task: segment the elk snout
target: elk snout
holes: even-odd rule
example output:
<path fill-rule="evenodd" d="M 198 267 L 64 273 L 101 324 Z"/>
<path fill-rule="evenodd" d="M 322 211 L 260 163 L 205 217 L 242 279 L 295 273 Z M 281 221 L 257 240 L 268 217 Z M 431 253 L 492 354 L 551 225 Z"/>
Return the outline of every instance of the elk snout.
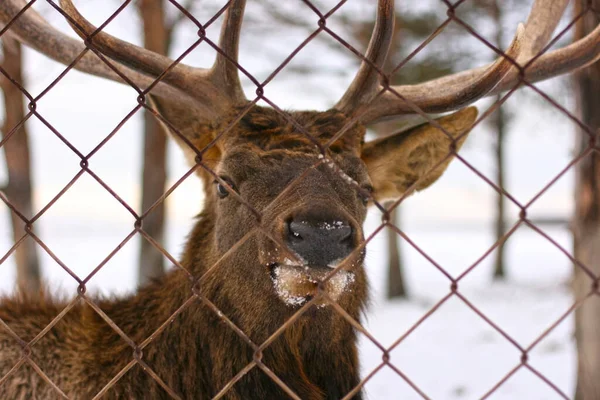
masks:
<path fill-rule="evenodd" d="M 356 234 L 355 230 L 350 223 L 343 220 L 337 220 L 333 219 L 327 220 L 302 217 L 297 217 L 288 221 L 287 226 L 287 235 L 286 239 L 288 247 L 303 259 L 305 265 L 316 267 L 335 267 L 336 264 L 350 254 L 354 248 L 356 242 L 355 238 Z"/>

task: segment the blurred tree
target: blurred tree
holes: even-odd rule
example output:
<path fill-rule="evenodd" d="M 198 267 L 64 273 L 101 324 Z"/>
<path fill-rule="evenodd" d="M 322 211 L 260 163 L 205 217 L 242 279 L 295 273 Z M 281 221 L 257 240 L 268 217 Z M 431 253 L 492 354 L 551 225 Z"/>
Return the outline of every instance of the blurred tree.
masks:
<path fill-rule="evenodd" d="M 391 83 L 395 85 L 417 83 L 429 80 L 458 71 L 464 67 L 464 58 L 471 56 L 468 48 L 457 45 L 453 52 L 442 52 L 434 51 L 420 52 L 418 58 L 405 63 L 411 52 L 418 45 L 425 42 L 430 35 L 443 25 L 447 16 L 437 10 L 418 13 L 408 13 L 398 10 L 396 15 L 395 30 L 389 55 L 384 68 L 385 72 L 391 72 L 401 64 L 400 68 L 392 75 Z M 399 236 L 395 230 L 388 228 L 386 237 L 388 253 L 388 267 L 386 295 L 388 299 L 409 297 L 404 277 L 402 258 L 400 251 Z M 488 4 L 481 4 L 482 0 L 466 3 L 459 8 L 459 17 L 470 22 Z M 459 44 L 469 33 L 456 24 L 448 24 L 444 30 L 444 40 L 449 40 Z M 352 33 L 366 49 L 373 27 L 373 22 L 358 24 Z M 377 136 L 387 136 L 401 130 L 404 126 L 391 123 L 380 123 L 371 128 Z M 390 222 L 400 229 L 400 211 L 397 206 L 391 214 Z M 396 2 L 397 7 L 401 5 Z"/>
<path fill-rule="evenodd" d="M 142 212 L 146 212 L 163 194 L 165 190 L 167 173 L 166 168 L 166 136 L 155 117 L 151 113 L 144 111 L 144 149 L 142 173 Z M 142 21 L 143 33 L 143 44 L 148 49 L 161 54 L 167 54 L 170 40 L 170 33 L 165 19 L 164 0 L 140 0 L 137 4 Z M 148 241 L 142 238 L 139 256 L 138 283 L 142 285 L 162 275 L 165 271 L 164 256 Z M 162 201 L 144 218 L 142 227 L 146 233 L 159 243 L 163 243 L 165 226 L 165 205 Z"/>
<path fill-rule="evenodd" d="M 507 130 L 506 127 L 508 117 L 506 107 L 501 105 L 496 109 L 491 120 L 496 135 L 495 140 L 495 147 L 496 181 L 496 185 L 502 189 L 506 189 L 505 167 L 505 146 Z M 506 232 L 505 201 L 505 197 L 503 193 L 497 193 L 495 227 L 495 239 L 499 244 L 495 251 L 494 270 L 493 275 L 494 279 L 503 279 L 506 277 L 505 256 L 505 241 L 501 239 Z M 495 100 L 500 101 L 501 96 L 498 96 Z"/>
<path fill-rule="evenodd" d="M 148 211 L 165 192 L 167 173 L 166 157 L 167 137 L 153 114 L 144 111 L 144 149 L 142 173 L 142 191 L 141 206 L 142 212 Z M 172 42 L 174 30 L 179 22 L 183 20 L 183 14 L 178 12 L 177 17 L 169 19 L 166 12 L 164 0 L 140 0 L 136 3 L 141 18 L 143 34 L 143 43 L 146 48 L 161 54 L 168 54 Z M 143 285 L 155 278 L 160 277 L 165 271 L 164 255 L 148 241 L 142 238 L 139 255 L 138 284 Z M 159 243 L 164 243 L 165 219 L 165 202 L 160 202 L 143 220 L 143 230 L 150 236 Z M 191 1 L 181 3 L 184 8 L 190 8 Z"/>
<path fill-rule="evenodd" d="M 494 145 L 495 181 L 496 185 L 506 190 L 507 186 L 505 161 L 506 157 L 505 148 L 508 131 L 507 126 L 513 116 L 507 104 L 501 104 L 484 122 L 493 132 L 495 136 Z M 509 12 L 515 12 L 519 15 L 523 15 L 530 4 L 526 2 L 511 0 L 475 0 L 485 9 L 487 14 L 491 17 L 495 30 L 493 43 L 500 49 L 506 49 L 508 42 L 507 35 L 512 35 L 512 31 L 504 29 L 504 20 Z M 496 200 L 495 226 L 494 227 L 495 239 L 499 244 L 495 251 L 493 274 L 493 279 L 505 279 L 507 275 L 505 257 L 505 243 L 502 239 L 507 230 L 506 203 L 506 196 L 501 193 L 497 193 Z M 565 225 L 564 219 L 559 216 L 550 215 L 531 219 L 536 225 Z M 528 96 L 532 102 L 537 103 L 539 107 L 553 107 L 531 91 L 521 91 L 520 95 Z M 555 96 L 563 95 L 566 89 L 560 85 L 545 90 Z M 499 102 L 503 95 L 499 95 L 494 101 Z M 564 43 L 559 46 L 567 45 Z"/>
<path fill-rule="evenodd" d="M 496 185 L 501 188 L 506 189 L 505 166 L 505 146 L 507 130 L 506 127 L 509 117 L 508 113 L 505 106 L 500 104 L 492 115 L 492 118 L 488 119 L 488 123 L 495 134 L 495 149 L 494 154 L 496 170 Z M 504 279 L 506 276 L 505 259 L 505 244 L 502 238 L 506 231 L 505 204 L 505 196 L 501 193 L 497 193 L 495 227 L 495 238 L 499 245 L 495 251 L 494 270 L 493 275 L 494 279 Z M 479 0 L 486 9 L 494 22 L 495 28 L 495 33 L 494 44 L 500 49 L 506 49 L 506 44 L 504 39 L 505 33 L 503 27 L 503 11 L 498 0 Z M 495 100 L 499 103 L 503 95 L 498 95 Z"/>
<path fill-rule="evenodd" d="M 8 178 L 6 185 L 2 188 L 11 204 L 25 217 L 30 219 L 33 215 L 31 166 L 28 134 L 24 125 L 25 113 L 24 96 L 20 89 L 3 74 L 0 74 L 0 85 L 4 98 L 4 121 L 0 128 L 3 140 L 3 148 L 7 166 Z M 20 292 L 31 296 L 40 294 L 41 288 L 41 276 L 36 244 L 32 238 L 27 236 L 13 252 L 17 270 L 17 286 Z M 24 85 L 22 65 L 22 51 L 20 43 L 5 34 L 0 42 L 3 57 L 0 66 L 9 76 L 21 85 Z M 14 241 L 19 242 L 25 233 L 25 224 L 17 214 L 11 211 L 11 219 Z"/>
<path fill-rule="evenodd" d="M 574 81 L 579 117 L 582 122 L 591 129 L 592 135 L 581 129 L 577 129 L 576 146 L 576 154 L 580 154 L 593 145 L 597 148 L 576 164 L 575 211 L 572 222 L 574 238 L 574 257 L 594 274 L 592 278 L 580 266 L 574 266 L 574 295 L 577 300 L 582 299 L 591 294 L 575 312 L 575 335 L 577 344 L 578 364 L 576 400 L 588 400 L 600 398 L 600 384 L 598 380 L 600 373 L 600 299 L 598 295 L 598 281 L 596 277 L 600 276 L 600 155 L 597 150 L 600 133 L 600 61 L 574 74 Z M 586 10 L 584 18 L 577 20 L 575 37 L 579 39 L 592 30 L 600 21 L 600 0 L 578 0 L 573 13 L 577 15 Z"/>
<path fill-rule="evenodd" d="M 408 296 L 404 275 L 402 267 L 403 266 L 400 249 L 399 236 L 397 232 L 393 229 L 388 228 L 386 238 L 388 249 L 388 271 L 386 295 L 388 299 L 399 298 L 407 298 Z M 401 226 L 400 219 L 400 214 L 397 208 L 391 212 L 390 217 L 391 222 L 398 228 Z"/>

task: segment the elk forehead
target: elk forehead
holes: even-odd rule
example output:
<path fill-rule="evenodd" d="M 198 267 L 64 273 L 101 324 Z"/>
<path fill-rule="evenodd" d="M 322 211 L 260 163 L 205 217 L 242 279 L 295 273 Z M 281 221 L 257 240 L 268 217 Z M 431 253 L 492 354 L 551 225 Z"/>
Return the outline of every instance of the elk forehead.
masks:
<path fill-rule="evenodd" d="M 274 110 L 254 106 L 219 143 L 220 160 L 215 167 L 217 174 L 230 178 L 247 197 L 250 202 L 254 199 L 272 199 L 280 193 L 292 182 L 297 195 L 299 190 L 305 195 L 311 192 L 332 195 L 338 198 L 341 193 L 356 194 L 356 188 L 348 183 L 348 177 L 360 184 L 368 184 L 369 179 L 366 168 L 360 157 L 361 147 L 365 132 L 365 128 L 357 124 L 351 124 L 343 114 L 335 110 L 323 112 L 295 112 L 283 115 Z M 335 167 L 327 166 L 322 157 L 322 148 L 326 152 L 327 158 L 334 161 Z"/>
<path fill-rule="evenodd" d="M 345 153 L 328 155 L 335 163 L 334 167 L 328 165 L 318 154 L 283 150 L 272 150 L 268 152 L 257 152 L 250 147 L 241 146 L 226 154 L 217 168 L 217 174 L 230 180 L 243 197 L 250 203 L 262 208 L 256 202 L 261 199 L 266 202 L 265 206 L 280 195 L 278 202 L 286 202 L 315 203 L 319 200 L 327 199 L 339 201 L 349 206 L 344 198 L 350 198 L 354 199 L 357 195 L 357 188 L 351 181 L 364 185 L 370 183 L 366 167 L 359 157 Z M 285 190 L 287 194 L 280 196 Z"/>
<path fill-rule="evenodd" d="M 235 132 L 225 138 L 223 142 L 225 149 L 241 145 L 251 145 L 259 152 L 270 152 L 276 150 L 285 150 L 289 152 L 300 153 L 318 154 L 319 149 L 317 143 L 323 146 L 327 145 L 330 152 L 335 153 L 349 152 L 358 155 L 365 132 L 365 128 L 357 123 L 352 123 L 341 111 L 331 110 L 322 112 L 310 111 L 292 112 L 284 114 L 272 109 L 255 106 L 248 111 L 240 120 L 235 128 Z M 333 144 L 328 143 L 334 138 Z"/>

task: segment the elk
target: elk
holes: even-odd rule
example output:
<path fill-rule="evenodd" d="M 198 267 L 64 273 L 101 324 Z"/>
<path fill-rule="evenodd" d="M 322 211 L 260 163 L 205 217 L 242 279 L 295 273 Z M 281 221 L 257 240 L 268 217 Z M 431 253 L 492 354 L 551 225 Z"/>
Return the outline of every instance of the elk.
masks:
<path fill-rule="evenodd" d="M 194 68 L 110 36 L 87 21 L 69 0 L 61 0 L 58 8 L 85 43 L 72 39 L 51 26 L 23 0 L 3 0 L 0 4 L 1 35 L 11 35 L 53 59 L 79 70 L 139 88 L 139 104 L 152 111 L 181 148 L 204 184 L 206 203 L 188 239 L 179 267 L 128 297 L 117 299 L 93 298 L 81 285 L 73 301 L 62 301 L 48 295 L 35 298 L 17 296 L 0 300 L 0 398 L 29 399 L 72 398 L 142 398 L 315 399 L 362 398 L 355 332 L 368 297 L 364 267 L 364 236 L 362 228 L 368 206 L 392 199 L 397 203 L 412 192 L 424 189 L 440 177 L 477 121 L 477 109 L 468 106 L 476 100 L 578 69 L 597 60 L 600 55 L 600 28 L 573 44 L 550 52 L 547 45 L 567 5 L 567 0 L 536 0 L 525 24 L 519 26 L 510 47 L 492 64 L 411 86 L 390 86 L 382 69 L 388 51 L 394 22 L 394 0 L 377 0 L 376 26 L 356 76 L 342 97 L 331 110 L 288 112 L 255 104 L 263 96 L 259 85 L 256 100 L 246 99 L 240 82 L 237 55 L 245 0 L 232 0 L 223 5 L 224 20 L 216 49 L 216 61 L 211 69 Z M 364 143 L 366 127 L 380 121 L 415 116 L 423 116 L 428 122 L 396 134 Z M 433 120 L 427 114 L 457 111 Z M 198 41 L 208 41 L 200 28 Z M 143 220 L 135 226 L 142 232 Z"/>

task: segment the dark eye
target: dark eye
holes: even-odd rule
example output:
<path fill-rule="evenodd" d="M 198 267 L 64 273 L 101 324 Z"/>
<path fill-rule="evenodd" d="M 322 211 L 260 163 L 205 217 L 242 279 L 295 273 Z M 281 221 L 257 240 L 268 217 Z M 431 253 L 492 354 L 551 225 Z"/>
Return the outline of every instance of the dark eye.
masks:
<path fill-rule="evenodd" d="M 218 197 L 222 199 L 226 197 L 230 194 L 230 189 L 236 190 L 233 184 L 230 179 L 224 177 L 220 177 L 221 181 L 222 181 L 228 185 L 231 189 L 228 188 L 222 183 L 218 180 L 213 181 L 216 185 L 216 189 Z"/>
<path fill-rule="evenodd" d="M 360 199 L 366 207 L 367 203 L 372 199 L 373 187 L 370 185 L 362 185 L 360 189 L 358 194 Z"/>

